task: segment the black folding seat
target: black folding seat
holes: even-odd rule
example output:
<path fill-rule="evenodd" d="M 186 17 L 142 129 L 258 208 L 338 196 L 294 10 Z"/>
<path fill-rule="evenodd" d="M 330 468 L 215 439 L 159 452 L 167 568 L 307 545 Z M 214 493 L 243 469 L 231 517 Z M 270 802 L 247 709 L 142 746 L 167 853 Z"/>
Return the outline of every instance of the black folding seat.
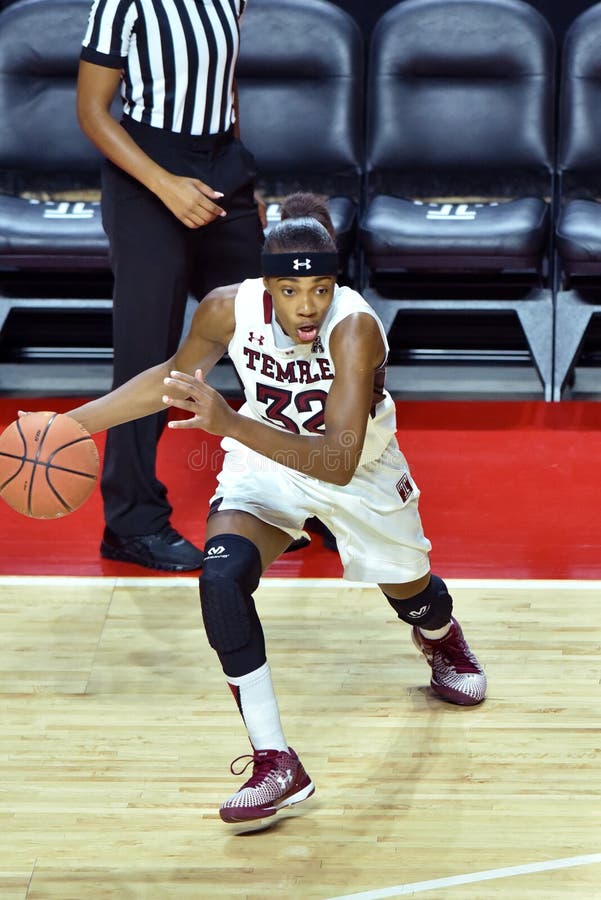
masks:
<path fill-rule="evenodd" d="M 563 46 L 560 91 L 558 170 L 560 206 L 556 230 L 556 242 L 558 266 L 556 319 L 554 397 L 560 399 L 575 363 L 592 318 L 601 312 L 601 57 L 599 49 L 601 40 L 601 4 L 596 4 L 576 18 L 566 34 Z"/>
<path fill-rule="evenodd" d="M 0 12 L 0 230 L 0 330 L 12 308 L 19 307 L 35 312 L 41 308 L 98 309 L 111 308 L 107 240 L 102 229 L 98 199 L 100 156 L 78 127 L 75 104 L 79 52 L 91 5 L 85 0 L 20 0 Z M 102 272 L 109 287 L 105 295 L 99 297 L 97 285 L 88 290 L 94 273 Z M 64 278 L 53 294 L 52 284 L 58 274 L 68 273 L 71 296 L 66 296 Z"/>
<path fill-rule="evenodd" d="M 282 196 L 296 190 L 311 190 L 327 195 L 341 253 L 343 274 L 352 281 L 357 217 L 362 175 L 364 88 L 364 40 L 355 20 L 341 8 L 325 0 L 253 0 L 245 11 L 241 28 L 241 49 L 237 72 L 241 135 L 256 157 L 259 187 L 271 204 L 271 211 L 277 218 L 277 203 Z"/>
<path fill-rule="evenodd" d="M 553 180 L 555 38 L 548 23 L 530 4 L 515 0 L 403 0 L 383 15 L 375 27 L 370 44 L 367 95 L 366 199 L 360 226 L 365 292 L 391 329 L 398 311 L 462 312 L 479 311 L 512 311 L 517 314 L 548 399 L 552 391 L 553 298 L 548 279 L 550 214 Z"/>

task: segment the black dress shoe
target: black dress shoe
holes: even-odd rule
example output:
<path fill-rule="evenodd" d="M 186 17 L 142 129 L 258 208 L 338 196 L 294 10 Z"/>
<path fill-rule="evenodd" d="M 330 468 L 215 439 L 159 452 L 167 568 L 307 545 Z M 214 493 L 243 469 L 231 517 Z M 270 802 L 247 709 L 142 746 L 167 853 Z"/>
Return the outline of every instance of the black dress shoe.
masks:
<path fill-rule="evenodd" d="M 321 535 L 324 548 L 334 551 L 337 551 L 337 543 L 334 534 L 316 517 L 312 517 L 304 524 L 308 531 Z"/>
<path fill-rule="evenodd" d="M 337 552 L 338 550 L 336 538 L 332 532 L 324 526 L 324 532 L 322 538 L 323 545 L 326 549 Z"/>
<path fill-rule="evenodd" d="M 198 569 L 202 567 L 203 552 L 178 533 L 168 522 L 159 532 L 145 535 L 119 536 L 106 527 L 100 547 L 100 553 L 103 558 L 132 563 L 156 570 L 178 572 Z"/>
<path fill-rule="evenodd" d="M 288 546 L 284 552 L 287 553 L 294 552 L 303 549 L 311 544 L 311 539 L 307 536 L 302 536 L 297 539 L 292 541 Z"/>

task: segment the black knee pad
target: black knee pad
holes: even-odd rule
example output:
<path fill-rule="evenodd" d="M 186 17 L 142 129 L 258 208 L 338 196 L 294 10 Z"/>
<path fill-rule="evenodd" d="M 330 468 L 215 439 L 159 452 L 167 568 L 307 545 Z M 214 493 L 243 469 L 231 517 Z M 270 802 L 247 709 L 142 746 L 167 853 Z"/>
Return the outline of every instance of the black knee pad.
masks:
<path fill-rule="evenodd" d="M 389 602 L 396 612 L 399 618 L 408 623 L 429 630 L 435 630 L 443 627 L 450 622 L 453 605 L 452 599 L 443 580 L 435 575 L 431 575 L 429 584 L 423 591 L 411 598 L 404 600 L 392 598 L 385 594 Z"/>
<path fill-rule="evenodd" d="M 257 546 L 246 538 L 235 534 L 221 534 L 209 540 L 206 545 L 202 573 L 199 580 L 201 607 L 205 629 L 209 643 L 220 657 L 242 649 L 250 642 L 253 628 L 260 627 L 252 595 L 258 586 L 262 569 L 260 555 Z"/>

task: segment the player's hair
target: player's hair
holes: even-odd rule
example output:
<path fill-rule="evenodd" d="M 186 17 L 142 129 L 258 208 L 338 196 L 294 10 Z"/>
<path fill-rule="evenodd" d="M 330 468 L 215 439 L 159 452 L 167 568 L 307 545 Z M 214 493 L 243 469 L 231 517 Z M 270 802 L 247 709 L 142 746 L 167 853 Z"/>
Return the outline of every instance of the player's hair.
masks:
<path fill-rule="evenodd" d="M 324 226 L 334 240 L 336 236 L 335 230 L 327 204 L 327 196 L 306 192 L 298 192 L 289 195 L 282 200 L 280 208 L 280 217 L 281 221 L 298 218 L 314 218 Z"/>
<path fill-rule="evenodd" d="M 332 234 L 333 228 L 325 200 L 311 193 L 297 193 L 284 200 L 282 204 L 281 221 L 267 234 L 263 251 L 267 254 L 289 252 L 336 252 L 337 248 Z"/>

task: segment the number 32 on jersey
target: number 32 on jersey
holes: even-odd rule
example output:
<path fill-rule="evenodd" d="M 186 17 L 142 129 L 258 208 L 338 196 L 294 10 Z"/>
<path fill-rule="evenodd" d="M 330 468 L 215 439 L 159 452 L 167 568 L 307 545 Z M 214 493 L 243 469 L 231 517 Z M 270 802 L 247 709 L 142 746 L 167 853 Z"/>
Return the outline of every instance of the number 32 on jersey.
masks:
<path fill-rule="evenodd" d="M 297 392 L 257 382 L 256 391 L 256 397 L 258 402 L 265 405 L 265 414 L 261 417 L 266 421 L 293 433 L 300 434 L 301 430 L 313 434 L 324 434 L 325 403 L 328 395 L 326 391 L 318 389 L 309 389 L 305 391 Z"/>

